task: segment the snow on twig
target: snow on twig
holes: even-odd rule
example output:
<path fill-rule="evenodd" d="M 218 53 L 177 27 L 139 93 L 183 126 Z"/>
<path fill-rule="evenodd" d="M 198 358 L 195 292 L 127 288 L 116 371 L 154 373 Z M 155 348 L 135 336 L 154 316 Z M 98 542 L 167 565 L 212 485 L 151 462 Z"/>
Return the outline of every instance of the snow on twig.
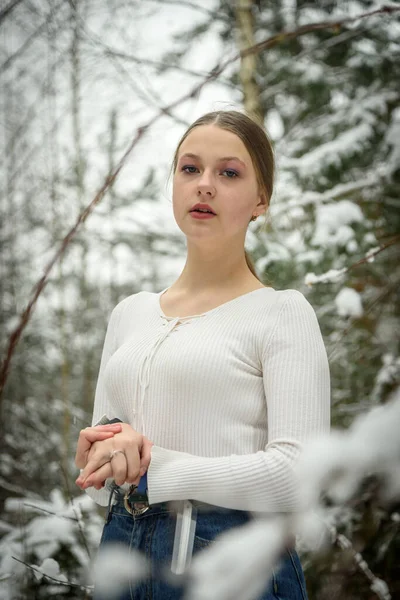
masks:
<path fill-rule="evenodd" d="M 360 553 L 355 550 L 350 540 L 343 534 L 338 534 L 332 527 L 332 532 L 335 536 L 336 542 L 341 549 L 351 551 L 353 558 L 358 567 L 369 580 L 371 589 L 377 596 L 381 600 L 391 600 L 391 595 L 389 592 L 387 584 L 381 579 L 377 577 L 373 574 L 365 560 Z"/>
<path fill-rule="evenodd" d="M 305 285 L 311 286 L 316 283 L 328 283 L 338 281 L 344 277 L 344 275 L 352 269 L 362 264 L 366 263 L 373 262 L 376 255 L 391 246 L 400 242 L 400 235 L 397 235 L 390 241 L 382 245 L 369 250 L 364 257 L 349 266 L 339 270 L 335 269 L 331 269 L 321 275 L 317 275 L 313 273 L 308 273 L 305 277 Z"/>
<path fill-rule="evenodd" d="M 364 179 L 354 182 L 342 183 L 337 185 L 330 189 L 323 192 L 311 191 L 306 191 L 302 194 L 300 199 L 296 198 L 275 205 L 271 204 L 271 211 L 275 219 L 279 216 L 288 213 L 292 208 L 305 207 L 311 205 L 317 205 L 326 203 L 343 198 L 347 198 L 356 192 L 372 186 L 376 185 L 376 177 Z"/>
<path fill-rule="evenodd" d="M 305 283 L 307 286 L 311 286 L 316 283 L 326 283 L 331 282 L 338 281 L 343 278 L 343 277 L 348 270 L 347 268 L 343 268 L 339 270 L 337 269 L 331 269 L 324 273 L 320 275 L 316 275 L 313 273 L 308 273 L 305 277 Z"/>
<path fill-rule="evenodd" d="M 78 588 L 78 589 L 90 591 L 91 587 L 81 584 L 68 581 L 67 580 L 64 575 L 60 574 L 58 578 L 50 574 L 56 572 L 56 566 L 52 563 L 57 563 L 51 559 L 45 559 L 40 567 L 36 565 L 32 565 L 25 562 L 21 560 L 16 557 L 12 556 L 13 560 L 24 565 L 33 572 L 35 576 L 39 581 L 43 578 L 45 578 L 60 585 L 65 586 Z"/>

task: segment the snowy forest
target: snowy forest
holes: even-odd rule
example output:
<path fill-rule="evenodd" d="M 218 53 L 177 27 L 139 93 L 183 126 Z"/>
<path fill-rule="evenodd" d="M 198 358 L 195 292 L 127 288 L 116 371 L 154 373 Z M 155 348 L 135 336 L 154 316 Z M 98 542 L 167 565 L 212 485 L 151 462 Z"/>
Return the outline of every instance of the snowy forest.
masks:
<path fill-rule="evenodd" d="M 75 448 L 80 429 L 90 424 L 95 389 L 107 321 L 116 303 L 139 290 L 159 291 L 173 283 L 185 264 L 185 238 L 173 219 L 169 177 L 173 150 L 188 125 L 207 110 L 240 109 L 264 124 L 274 144 L 277 168 L 275 192 L 266 218 L 250 224 L 245 244 L 261 280 L 277 289 L 293 288 L 303 292 L 316 311 L 330 362 L 333 434 L 305 452 L 302 479 L 313 510 L 295 520 L 251 526 L 237 556 L 225 539 L 194 563 L 192 598 L 256 600 L 258 591 L 245 583 L 249 572 L 256 582 L 268 575 L 280 537 L 289 528 L 297 535 L 310 600 L 384 600 L 400 598 L 400 433 L 400 104 L 400 3 L 363 0 L 3 0 L 0 4 L 0 211 L 1 285 L 0 600 L 92 597 L 91 566 L 101 534 L 105 513 L 76 486 Z M 228 560 L 236 592 L 225 589 L 217 565 Z M 247 544 L 255 559 L 243 567 Z"/>

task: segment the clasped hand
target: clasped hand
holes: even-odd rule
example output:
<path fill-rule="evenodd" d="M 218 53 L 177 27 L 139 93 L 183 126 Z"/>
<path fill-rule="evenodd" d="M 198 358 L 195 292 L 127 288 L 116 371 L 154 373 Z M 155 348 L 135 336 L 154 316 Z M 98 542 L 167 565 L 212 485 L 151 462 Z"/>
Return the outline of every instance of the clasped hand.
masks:
<path fill-rule="evenodd" d="M 151 458 L 151 448 L 154 444 L 144 436 L 134 430 L 130 425 L 123 423 L 117 423 L 108 425 L 89 427 L 80 432 L 75 459 L 76 466 L 82 470 L 76 481 L 77 485 L 83 489 L 90 487 L 101 489 L 107 478 L 113 478 L 117 485 L 122 485 L 123 483 L 138 484 L 141 476 L 147 471 Z"/>

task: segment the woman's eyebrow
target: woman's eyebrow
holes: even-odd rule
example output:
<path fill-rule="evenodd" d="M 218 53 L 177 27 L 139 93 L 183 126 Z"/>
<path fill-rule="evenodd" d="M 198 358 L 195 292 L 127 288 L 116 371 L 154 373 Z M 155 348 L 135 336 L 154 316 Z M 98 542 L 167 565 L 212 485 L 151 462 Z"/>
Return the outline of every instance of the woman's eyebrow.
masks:
<path fill-rule="evenodd" d="M 242 160 L 235 156 L 225 156 L 227 157 L 222 157 L 218 159 L 218 162 L 228 161 L 231 160 L 235 160 L 239 162 L 243 167 L 246 167 L 245 163 Z M 200 156 L 197 155 L 192 153 L 184 153 L 180 158 L 180 159 L 187 158 L 191 158 L 199 160 L 201 160 Z"/>
<path fill-rule="evenodd" d="M 179 157 L 180 159 L 185 158 L 190 158 L 199 159 L 200 157 L 192 153 L 185 153 Z"/>
<path fill-rule="evenodd" d="M 246 167 L 245 163 L 242 160 L 235 156 L 228 156 L 218 159 L 222 162 L 223 161 L 235 160 L 239 162 L 244 167 Z"/>

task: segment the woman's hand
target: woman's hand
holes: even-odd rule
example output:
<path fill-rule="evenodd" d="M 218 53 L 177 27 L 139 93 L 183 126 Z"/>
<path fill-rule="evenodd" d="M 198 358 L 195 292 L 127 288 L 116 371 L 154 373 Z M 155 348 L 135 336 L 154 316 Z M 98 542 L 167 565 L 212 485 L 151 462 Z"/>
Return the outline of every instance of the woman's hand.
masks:
<path fill-rule="evenodd" d="M 151 458 L 151 448 L 154 444 L 144 436 L 133 430 L 130 425 L 121 423 L 121 433 L 117 433 L 111 438 L 94 442 L 88 453 L 87 462 L 76 481 L 77 485 L 83 489 L 93 486 L 97 489 L 101 488 L 107 478 L 113 477 L 117 485 L 121 485 L 126 482 L 138 484 L 141 476 L 147 471 Z"/>
<path fill-rule="evenodd" d="M 101 441 L 112 438 L 115 433 L 120 433 L 122 429 L 121 423 L 114 423 L 116 424 L 100 425 L 86 428 L 80 431 L 75 458 L 75 463 L 78 468 L 82 469 L 86 466 L 91 448 L 91 447 L 94 442 Z"/>

